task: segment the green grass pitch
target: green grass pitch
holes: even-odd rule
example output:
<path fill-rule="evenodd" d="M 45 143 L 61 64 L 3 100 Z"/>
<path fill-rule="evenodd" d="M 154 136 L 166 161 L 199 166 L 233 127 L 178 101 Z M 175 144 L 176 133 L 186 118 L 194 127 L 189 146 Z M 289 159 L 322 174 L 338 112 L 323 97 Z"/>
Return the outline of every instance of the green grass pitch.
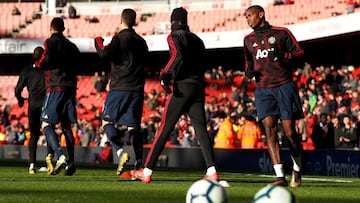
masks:
<path fill-rule="evenodd" d="M 64 176 L 61 174 L 54 176 L 47 175 L 46 172 L 38 172 L 34 175 L 28 175 L 27 166 L 23 164 L 19 166 L 10 165 L 0 160 L 0 202 L 29 202 L 40 203 L 44 202 L 59 203 L 74 202 L 87 203 L 91 203 L 95 202 L 100 203 L 106 202 L 137 203 L 143 202 L 150 203 L 184 203 L 187 190 L 195 180 L 201 179 L 204 175 L 202 171 L 197 171 L 159 168 L 155 169 L 153 176 L 153 180 L 150 184 L 146 184 L 128 179 L 122 179 L 116 176 L 115 171 L 116 166 L 97 168 L 93 168 L 89 166 L 78 166 L 75 176 Z M 360 203 L 360 179 L 356 178 L 327 177 L 321 176 L 308 176 L 304 175 L 303 186 L 299 188 L 290 188 L 294 193 L 300 203 Z M 229 203 L 251 203 L 254 194 L 268 183 L 274 180 L 272 176 L 260 174 L 230 173 L 219 171 L 220 179 L 228 181 L 231 187 L 226 188 L 229 198 Z"/>

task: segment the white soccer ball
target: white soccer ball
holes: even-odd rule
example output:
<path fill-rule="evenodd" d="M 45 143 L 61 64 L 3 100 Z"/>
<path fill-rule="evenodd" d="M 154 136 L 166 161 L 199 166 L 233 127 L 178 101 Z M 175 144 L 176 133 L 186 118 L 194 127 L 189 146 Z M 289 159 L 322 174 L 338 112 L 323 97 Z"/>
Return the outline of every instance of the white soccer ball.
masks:
<path fill-rule="evenodd" d="M 188 189 L 186 197 L 186 203 L 227 203 L 228 199 L 227 193 L 224 187 L 219 184 L 218 182 L 209 180 L 202 179 L 193 183 L 189 189 Z"/>
<path fill-rule="evenodd" d="M 297 200 L 295 196 L 288 188 L 281 186 L 273 186 L 269 185 L 262 188 L 255 194 L 253 199 L 253 203 L 297 203 Z"/>

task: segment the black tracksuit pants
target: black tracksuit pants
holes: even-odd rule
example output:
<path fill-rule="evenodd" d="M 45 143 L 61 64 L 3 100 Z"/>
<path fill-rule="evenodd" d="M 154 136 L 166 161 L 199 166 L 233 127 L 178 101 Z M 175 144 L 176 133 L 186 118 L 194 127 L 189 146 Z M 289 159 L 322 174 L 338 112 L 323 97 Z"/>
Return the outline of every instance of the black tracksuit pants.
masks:
<path fill-rule="evenodd" d="M 181 115 L 187 113 L 190 118 L 192 126 L 194 127 L 195 133 L 199 138 L 200 144 L 207 168 L 211 166 L 215 166 L 214 160 L 213 147 L 207 130 L 207 126 L 205 114 L 205 90 L 204 86 L 197 83 L 174 83 L 173 93 L 168 96 L 162 116 L 161 121 L 161 125 L 156 135 L 152 146 L 147 156 L 146 161 L 144 166 L 150 169 L 153 169 L 157 161 L 160 154 L 164 148 L 167 140 L 175 126 Z"/>
<path fill-rule="evenodd" d="M 29 163 L 36 163 L 36 159 L 37 143 L 41 134 L 41 123 L 40 119 L 42 108 L 43 100 L 39 100 L 31 99 L 33 100 L 29 100 L 28 112 L 28 116 L 30 133 L 30 140 L 28 148 L 29 154 Z M 47 146 L 48 150 L 46 151 L 50 152 L 52 151 L 48 144 Z"/>

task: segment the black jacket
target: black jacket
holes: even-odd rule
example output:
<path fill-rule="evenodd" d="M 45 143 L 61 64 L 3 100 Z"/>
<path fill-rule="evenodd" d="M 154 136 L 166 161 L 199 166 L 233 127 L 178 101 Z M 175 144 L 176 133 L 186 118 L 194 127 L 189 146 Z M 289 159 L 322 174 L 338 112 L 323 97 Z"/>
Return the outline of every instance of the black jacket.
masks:
<path fill-rule="evenodd" d="M 73 88 L 77 86 L 77 71 L 79 68 L 78 60 L 80 56 L 80 52 L 76 45 L 69 40 L 61 33 L 53 33 L 44 43 L 45 50 L 43 56 L 38 65 L 45 70 L 45 83 L 48 91 L 54 91 L 61 90 L 65 87 L 69 87 Z"/>
<path fill-rule="evenodd" d="M 110 90 L 140 91 L 144 91 L 145 79 L 144 66 L 146 62 L 148 54 L 148 47 L 145 40 L 132 29 L 123 29 L 116 35 L 112 39 L 109 45 L 105 46 L 103 44 L 103 39 L 100 37 L 95 38 L 95 47 L 100 58 L 105 58 L 110 60 L 111 64 L 111 73 Z"/>
<path fill-rule="evenodd" d="M 202 40 L 196 35 L 190 31 L 188 25 L 177 25 L 176 27 L 172 27 L 172 32 L 168 35 L 167 39 L 170 51 L 171 56 L 167 64 L 161 72 L 161 74 L 168 74 L 173 76 L 174 83 L 181 82 L 189 82 L 204 83 L 204 75 L 206 68 L 204 64 L 205 46 Z"/>
<path fill-rule="evenodd" d="M 42 102 L 44 98 L 45 94 L 45 93 L 44 70 L 34 65 L 33 65 L 26 68 L 20 72 L 19 78 L 17 84 L 15 88 L 15 97 L 20 101 L 25 99 L 22 96 L 22 92 L 25 87 L 27 87 L 28 93 L 28 100 L 31 101 L 38 102 Z"/>

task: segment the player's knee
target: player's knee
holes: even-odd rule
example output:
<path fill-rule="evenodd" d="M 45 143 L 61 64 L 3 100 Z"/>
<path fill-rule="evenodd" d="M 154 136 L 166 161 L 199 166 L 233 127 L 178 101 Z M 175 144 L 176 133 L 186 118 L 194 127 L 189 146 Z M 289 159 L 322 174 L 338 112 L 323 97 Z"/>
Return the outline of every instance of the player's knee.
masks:
<path fill-rule="evenodd" d="M 49 126 L 51 126 L 51 124 L 47 122 L 42 122 L 41 127 L 43 129 L 44 129 Z"/>
<path fill-rule="evenodd" d="M 102 128 L 103 128 L 107 125 L 112 125 L 113 123 L 108 121 L 102 120 Z"/>
<path fill-rule="evenodd" d="M 126 129 L 127 129 L 129 133 L 134 133 L 135 131 L 135 134 L 137 130 L 133 127 L 127 127 L 126 125 Z"/>
<path fill-rule="evenodd" d="M 130 127 L 129 127 L 125 125 L 118 125 L 117 128 L 118 129 L 121 131 L 129 131 L 134 128 Z"/>

